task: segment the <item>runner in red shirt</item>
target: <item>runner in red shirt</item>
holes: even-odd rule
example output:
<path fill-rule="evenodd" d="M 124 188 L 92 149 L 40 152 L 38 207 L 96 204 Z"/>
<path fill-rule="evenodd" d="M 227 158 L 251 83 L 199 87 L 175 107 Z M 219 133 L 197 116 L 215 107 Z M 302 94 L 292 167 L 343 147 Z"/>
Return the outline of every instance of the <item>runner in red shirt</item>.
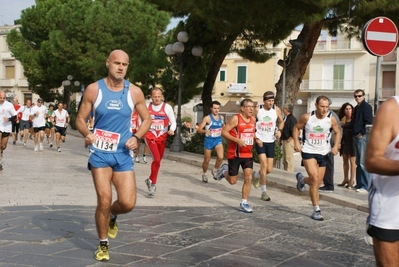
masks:
<path fill-rule="evenodd" d="M 15 145 L 18 138 L 19 128 L 19 122 L 22 117 L 22 113 L 18 113 L 16 118 L 13 122 L 12 120 L 12 129 L 11 133 L 13 141 L 14 146 Z M 16 112 L 21 106 L 20 106 L 17 98 L 15 96 L 13 99 L 13 105 Z"/>
<path fill-rule="evenodd" d="M 240 165 L 244 173 L 244 183 L 242 189 L 242 200 L 238 210 L 248 213 L 254 212 L 247 202 L 251 188 L 253 164 L 253 159 L 252 148 L 254 144 L 255 134 L 255 121 L 253 116 L 254 104 L 251 99 L 245 99 L 241 101 L 241 113 L 234 115 L 222 129 L 222 137 L 226 138 L 229 141 L 227 151 L 228 164 L 222 164 L 217 173 L 218 180 L 225 178 L 232 185 L 237 183 L 238 177 L 238 172 Z"/>
<path fill-rule="evenodd" d="M 136 112 L 135 108 L 132 114 L 132 119 L 131 126 L 132 134 L 135 134 L 137 131 L 140 124 L 140 118 L 137 111 Z M 134 151 L 134 155 L 133 160 L 134 161 L 138 163 L 140 162 L 138 155 L 140 150 L 140 142 L 137 143 L 137 147 Z"/>
<path fill-rule="evenodd" d="M 148 105 L 148 110 L 151 116 L 152 122 L 151 126 L 149 130 L 145 135 L 145 141 L 152 155 L 153 159 L 151 166 L 151 173 L 148 179 L 145 180 L 147 186 L 149 191 L 149 195 L 152 196 L 155 194 L 158 175 L 160 167 L 160 163 L 164 154 L 165 149 L 166 145 L 166 140 L 168 135 L 173 135 L 176 128 L 176 123 L 172 107 L 168 104 L 163 102 L 163 94 L 160 88 L 155 87 L 152 89 L 151 96 L 152 101 Z"/>

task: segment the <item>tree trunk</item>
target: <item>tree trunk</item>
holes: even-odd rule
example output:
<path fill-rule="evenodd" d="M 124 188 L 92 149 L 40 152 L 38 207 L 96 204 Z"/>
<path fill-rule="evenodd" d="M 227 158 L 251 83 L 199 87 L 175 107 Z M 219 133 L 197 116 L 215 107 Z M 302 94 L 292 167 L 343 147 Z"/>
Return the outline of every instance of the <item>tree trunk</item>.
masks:
<path fill-rule="evenodd" d="M 290 104 L 295 105 L 295 103 L 302 79 L 306 71 L 308 65 L 313 55 L 313 52 L 316 45 L 322 29 L 323 25 L 323 21 L 321 21 L 311 24 L 305 23 L 297 39 L 297 41 L 301 42 L 303 46 L 299 47 L 293 46 L 289 52 L 286 58 L 287 58 L 286 74 L 285 97 L 285 104 Z M 283 73 L 281 73 L 279 81 L 275 84 L 276 90 L 276 104 L 281 107 L 282 101 Z"/>
<path fill-rule="evenodd" d="M 229 52 L 232 45 L 236 39 L 238 35 L 233 35 L 227 36 L 227 38 L 223 41 L 223 45 L 220 50 L 215 52 L 212 57 L 210 66 L 203 87 L 202 97 L 203 109 L 203 116 L 207 116 L 210 112 L 210 108 L 212 100 L 212 91 L 218 74 L 221 66 L 226 56 Z"/>

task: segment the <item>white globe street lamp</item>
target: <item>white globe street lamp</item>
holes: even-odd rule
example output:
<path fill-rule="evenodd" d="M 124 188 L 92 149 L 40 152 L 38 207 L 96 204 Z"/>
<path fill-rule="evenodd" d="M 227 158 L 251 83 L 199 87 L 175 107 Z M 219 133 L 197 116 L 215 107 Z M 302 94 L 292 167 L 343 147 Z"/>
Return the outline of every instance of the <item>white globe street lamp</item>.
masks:
<path fill-rule="evenodd" d="M 182 31 L 178 33 L 177 38 L 178 42 L 171 44 L 166 45 L 165 49 L 165 53 L 172 59 L 172 61 L 179 65 L 179 70 L 178 101 L 178 106 L 176 122 L 177 123 L 176 134 L 174 135 L 174 139 L 172 144 L 169 151 L 175 152 L 179 152 L 184 150 L 184 146 L 182 142 L 181 135 L 181 102 L 182 94 L 183 64 L 186 60 L 184 52 L 185 48 L 184 42 L 185 44 L 189 40 L 189 36 L 187 32 Z M 197 46 L 192 47 L 191 52 L 192 55 L 197 58 L 201 57 L 203 50 L 201 46 L 195 45 Z"/>
<path fill-rule="evenodd" d="M 64 92 L 63 90 L 64 95 L 63 100 L 64 104 L 67 104 L 68 110 L 70 109 L 70 101 L 71 89 L 74 87 L 78 87 L 80 84 L 80 82 L 76 80 L 73 82 L 72 83 L 73 77 L 72 75 L 68 75 L 66 80 L 63 81 L 62 84 L 64 88 Z"/>

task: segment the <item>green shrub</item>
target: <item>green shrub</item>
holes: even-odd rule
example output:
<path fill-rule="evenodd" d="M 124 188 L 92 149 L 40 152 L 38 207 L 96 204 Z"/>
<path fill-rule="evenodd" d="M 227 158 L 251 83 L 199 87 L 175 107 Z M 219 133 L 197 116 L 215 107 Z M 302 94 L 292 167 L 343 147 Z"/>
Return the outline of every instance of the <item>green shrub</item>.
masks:
<path fill-rule="evenodd" d="M 187 122 L 191 123 L 192 122 L 192 118 L 188 116 L 183 116 L 185 117 L 182 117 L 181 121 L 183 122 Z"/>

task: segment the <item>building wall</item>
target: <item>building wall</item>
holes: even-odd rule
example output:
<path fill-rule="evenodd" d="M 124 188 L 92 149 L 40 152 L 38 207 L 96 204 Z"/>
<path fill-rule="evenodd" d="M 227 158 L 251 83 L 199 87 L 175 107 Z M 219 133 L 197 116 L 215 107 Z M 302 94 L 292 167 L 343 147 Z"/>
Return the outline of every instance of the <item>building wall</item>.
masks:
<path fill-rule="evenodd" d="M 343 35 L 331 37 L 324 30 L 321 35 L 305 74 L 297 97 L 302 100 L 302 104 L 295 105 L 294 114 L 299 115 L 314 109 L 315 98 L 320 95 L 325 95 L 332 100 L 332 109 L 337 110 L 346 102 L 356 105 L 352 93 L 357 89 L 363 89 L 366 94 L 366 100 L 374 107 L 376 87 L 379 91 L 379 103 L 386 100 L 390 95 L 396 95 L 399 83 L 398 74 L 396 70 L 399 63 L 396 56 L 396 51 L 389 55 L 381 58 L 381 70 L 379 74 L 376 73 L 376 65 L 377 57 L 373 56 L 366 51 L 360 41 L 354 38 L 350 39 Z M 242 59 L 236 54 L 230 54 L 225 58 L 221 70 L 226 70 L 226 81 L 216 80 L 212 97 L 222 103 L 229 101 L 239 101 L 244 97 L 248 97 L 255 101 L 262 101 L 262 94 L 268 90 L 275 91 L 275 85 L 279 79 L 283 68 L 277 64 L 278 60 L 283 58 L 284 48 L 290 49 L 289 41 L 297 38 L 299 31 L 294 30 L 289 38 L 274 48 L 267 47 L 275 52 L 276 56 L 265 63 L 258 64 Z M 229 93 L 228 86 L 237 82 L 237 69 L 239 65 L 247 65 L 247 91 L 239 93 Z M 343 78 L 337 79 L 334 70 L 344 65 Z M 389 77 L 390 81 L 383 82 L 384 71 L 389 72 L 384 77 Z M 392 71 L 397 80 L 392 81 Z M 388 88 L 391 84 L 395 84 L 395 88 Z M 378 74 L 379 81 L 376 86 L 376 78 Z M 382 89 L 384 83 L 386 88 Z"/>
<path fill-rule="evenodd" d="M 19 61 L 13 57 L 9 49 L 6 41 L 6 37 L 9 32 L 13 29 L 18 29 L 21 25 L 14 25 L 10 26 L 0 26 L 0 90 L 5 91 L 8 100 L 12 100 L 13 97 L 17 97 L 20 104 L 24 103 L 26 99 L 33 99 L 34 102 L 39 96 L 31 92 L 28 88 L 28 83 L 26 78 L 23 73 L 24 73 L 23 67 Z M 13 77 L 7 77 L 7 70 L 9 67 L 14 68 L 13 76 L 9 70 L 8 74 Z"/>

